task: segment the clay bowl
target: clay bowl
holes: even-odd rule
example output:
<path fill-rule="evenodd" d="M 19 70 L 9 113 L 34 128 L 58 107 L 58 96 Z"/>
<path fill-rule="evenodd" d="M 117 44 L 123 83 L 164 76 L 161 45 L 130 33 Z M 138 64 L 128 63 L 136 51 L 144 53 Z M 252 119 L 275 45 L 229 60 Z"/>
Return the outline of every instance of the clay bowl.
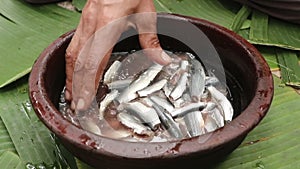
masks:
<path fill-rule="evenodd" d="M 269 68 L 266 62 L 256 48 L 239 36 L 232 32 L 222 27 L 204 20 L 190 17 L 168 14 L 158 14 L 158 32 L 165 29 L 171 32 L 175 32 L 184 37 L 188 36 L 192 31 L 183 29 L 176 31 L 179 27 L 187 23 L 191 23 L 204 32 L 211 41 L 220 57 L 226 72 L 226 76 L 227 84 L 233 92 L 233 104 L 235 113 L 233 121 L 221 128 L 207 135 L 198 136 L 193 138 L 169 142 L 155 143 L 127 142 L 99 136 L 83 130 L 62 117 L 57 108 L 60 94 L 65 84 L 65 63 L 64 59 L 65 51 L 74 33 L 73 30 L 61 36 L 42 52 L 34 65 L 30 76 L 29 83 L 30 99 L 36 113 L 40 119 L 61 141 L 66 148 L 77 157 L 88 164 L 97 168 L 114 168 L 118 169 L 131 168 L 179 168 L 191 166 L 204 166 L 215 163 L 220 160 L 235 149 L 243 140 L 252 129 L 257 126 L 266 114 L 270 106 L 273 95 L 273 79 Z M 193 52 L 188 46 L 180 41 L 165 35 L 160 35 L 159 37 L 163 48 L 170 50 L 181 51 L 188 51 Z M 128 51 L 140 48 L 137 36 L 133 36 L 124 39 L 115 46 L 114 51 Z"/>

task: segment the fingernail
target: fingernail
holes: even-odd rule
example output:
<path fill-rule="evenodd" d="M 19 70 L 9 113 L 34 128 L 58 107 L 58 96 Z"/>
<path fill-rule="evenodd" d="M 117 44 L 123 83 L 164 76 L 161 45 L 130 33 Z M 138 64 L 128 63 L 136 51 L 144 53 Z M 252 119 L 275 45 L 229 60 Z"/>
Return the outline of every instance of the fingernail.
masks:
<path fill-rule="evenodd" d="M 77 103 L 77 110 L 83 110 L 85 105 L 85 101 L 81 98 L 80 98 Z"/>
<path fill-rule="evenodd" d="M 165 62 L 166 63 L 168 64 L 172 62 L 172 58 L 163 51 L 161 55 L 161 57 Z"/>

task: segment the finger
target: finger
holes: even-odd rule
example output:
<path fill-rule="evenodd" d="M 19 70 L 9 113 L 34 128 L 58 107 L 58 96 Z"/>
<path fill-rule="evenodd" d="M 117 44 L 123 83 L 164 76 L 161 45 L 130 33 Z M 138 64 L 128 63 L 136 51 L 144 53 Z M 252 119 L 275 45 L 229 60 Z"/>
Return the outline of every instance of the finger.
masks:
<path fill-rule="evenodd" d="M 170 57 L 165 53 L 161 47 L 157 34 L 157 17 L 154 6 L 153 1 L 147 0 L 140 4 L 138 12 L 141 12 L 137 14 L 136 14 L 133 21 L 136 25 L 136 28 L 139 34 L 139 38 L 140 44 L 143 49 L 147 49 L 146 55 L 155 62 L 164 65 L 169 64 L 171 61 L 171 57 Z"/>
<path fill-rule="evenodd" d="M 79 62 L 78 70 L 75 66 L 74 72 L 73 91 L 73 100 L 75 104 L 75 108 L 79 110 L 87 110 L 95 98 L 97 89 L 104 70 L 110 57 L 113 47 L 119 38 L 124 29 L 126 29 L 127 25 L 126 22 L 127 18 L 122 18 L 122 19 L 111 22 L 98 30 L 95 33 L 87 42 L 84 46 L 79 55 L 77 59 L 76 63 Z"/>
<path fill-rule="evenodd" d="M 97 7 L 95 3 L 95 1 L 89 0 L 86 4 L 82 13 L 82 15 L 79 24 L 69 45 L 66 51 L 65 59 L 66 61 L 66 91 L 65 96 L 68 101 L 72 101 L 72 86 L 74 69 L 76 68 L 79 69 L 79 65 L 83 65 L 84 63 L 82 60 L 77 62 L 77 66 L 76 64 L 77 58 L 80 52 L 87 40 L 91 37 L 94 32 L 96 28 L 96 22 L 95 22 L 93 17 L 90 16 L 96 16 L 97 14 Z"/>
<path fill-rule="evenodd" d="M 152 33 L 146 33 L 142 34 L 139 34 L 139 40 L 141 45 L 144 50 L 144 53 L 153 61 L 159 64 L 164 65 L 170 64 L 172 60 L 171 57 L 164 52 L 160 45 L 157 35 Z"/>

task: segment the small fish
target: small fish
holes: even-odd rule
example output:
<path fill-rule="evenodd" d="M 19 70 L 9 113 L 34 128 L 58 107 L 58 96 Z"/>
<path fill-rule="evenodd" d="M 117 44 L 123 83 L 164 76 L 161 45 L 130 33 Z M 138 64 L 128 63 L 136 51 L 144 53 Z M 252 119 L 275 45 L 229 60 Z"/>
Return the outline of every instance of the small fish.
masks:
<path fill-rule="evenodd" d="M 144 125 L 143 125 L 141 121 L 135 117 L 131 115 L 126 112 L 121 112 L 117 115 L 117 119 L 124 125 L 133 130 L 133 132 L 139 135 L 145 135 L 149 136 L 153 135 L 153 133 L 150 128 Z"/>
<path fill-rule="evenodd" d="M 187 71 L 188 70 L 189 64 L 188 60 L 182 60 L 180 64 L 180 69 L 183 71 Z"/>
<path fill-rule="evenodd" d="M 196 103 L 191 103 L 185 106 L 180 108 L 174 109 L 174 111 L 170 112 L 173 118 L 179 117 L 183 117 L 185 115 L 190 112 L 199 110 L 200 111 L 206 107 L 206 103 L 204 102 L 198 102 Z"/>
<path fill-rule="evenodd" d="M 210 132 L 214 131 L 219 128 L 217 124 L 213 118 L 209 116 L 206 116 L 205 120 L 204 118 L 205 128 L 207 132 Z"/>
<path fill-rule="evenodd" d="M 130 84 L 130 86 L 125 89 L 116 100 L 120 103 L 128 102 L 136 98 L 137 96 L 136 92 L 147 87 L 156 76 L 161 70 L 163 66 L 158 64 L 153 64 L 151 67 L 144 72 L 135 80 Z"/>
<path fill-rule="evenodd" d="M 191 103 L 191 98 L 189 94 L 187 93 L 183 93 L 181 97 L 176 100 L 170 99 L 170 101 L 176 109 L 177 108 L 183 107 Z"/>
<path fill-rule="evenodd" d="M 184 72 L 188 72 L 189 64 L 190 63 L 186 60 L 181 60 L 180 63 L 179 68 L 173 72 L 171 73 L 173 74 L 169 74 L 169 86 L 174 86 L 176 85 Z M 173 88 L 175 87 L 171 87 Z"/>
<path fill-rule="evenodd" d="M 162 78 L 166 79 L 170 79 L 170 77 L 176 73 L 179 68 L 180 65 L 177 63 L 171 63 L 168 65 L 164 66 L 161 72 L 160 73 L 159 77 Z"/>
<path fill-rule="evenodd" d="M 187 87 L 187 83 L 189 74 L 186 72 L 184 72 L 180 78 L 177 85 L 172 91 L 170 95 L 170 98 L 174 99 L 172 100 L 177 100 L 178 98 L 182 96 L 183 92 L 185 91 Z"/>
<path fill-rule="evenodd" d="M 221 106 L 223 110 L 224 116 L 224 120 L 227 121 L 231 121 L 233 116 L 233 108 L 230 102 L 225 95 L 224 95 L 214 87 L 212 86 L 207 86 L 207 88 L 212 96 Z"/>
<path fill-rule="evenodd" d="M 227 89 L 226 85 L 225 85 L 222 83 L 221 82 L 212 72 L 208 73 L 210 74 L 210 76 L 206 76 L 205 79 L 206 79 L 205 84 L 205 86 L 213 86 L 222 93 L 222 94 L 226 96 L 229 90 Z"/>
<path fill-rule="evenodd" d="M 183 93 L 182 98 L 187 102 L 191 102 L 192 101 L 191 96 L 187 93 Z"/>
<path fill-rule="evenodd" d="M 151 98 L 150 99 L 155 103 L 167 110 L 168 112 L 172 112 L 174 109 L 173 105 L 167 100 L 161 97 L 154 95 L 149 97 Z"/>
<path fill-rule="evenodd" d="M 214 76 L 206 76 L 205 79 L 205 85 L 207 86 L 211 86 L 209 85 L 214 86 L 219 85 L 220 82 L 218 78 Z"/>
<path fill-rule="evenodd" d="M 137 93 L 139 96 L 140 97 L 144 97 L 155 92 L 160 90 L 166 85 L 167 81 L 166 79 L 163 79 L 153 84 L 152 85 L 145 88 L 141 90 L 137 91 Z"/>
<path fill-rule="evenodd" d="M 224 118 L 222 113 L 216 106 L 216 108 L 212 110 L 209 114 L 215 121 L 218 126 L 219 127 L 223 127 L 224 125 Z"/>
<path fill-rule="evenodd" d="M 189 89 L 190 95 L 193 101 L 196 102 L 200 101 L 205 88 L 205 71 L 202 65 L 198 60 L 194 59 L 191 60 L 192 65 L 191 72 L 191 84 L 189 87 Z"/>
<path fill-rule="evenodd" d="M 109 83 L 107 83 L 107 85 L 110 90 L 115 90 L 113 89 L 119 90 L 119 91 L 124 89 L 126 88 L 132 83 L 133 79 L 134 78 L 126 78 L 128 79 L 120 80 L 113 81 Z"/>
<path fill-rule="evenodd" d="M 156 130 L 160 122 L 159 118 L 156 112 L 152 107 L 148 107 L 141 103 L 136 101 L 137 102 L 124 103 L 124 109 L 132 115 L 140 119 L 142 122 L 147 124 L 152 130 Z"/>
<path fill-rule="evenodd" d="M 169 97 L 171 93 L 175 86 L 174 86 L 169 83 L 167 83 L 162 89 L 165 95 L 165 96 Z"/>
<path fill-rule="evenodd" d="M 106 108 L 119 94 L 118 90 L 112 90 L 111 92 L 106 95 L 104 99 L 100 102 L 99 113 L 99 118 L 101 121 L 104 117 L 104 114 L 103 114 Z"/>
<path fill-rule="evenodd" d="M 176 100 L 170 99 L 170 101 L 175 108 L 177 109 L 183 107 L 186 103 L 186 101 L 181 97 Z"/>
<path fill-rule="evenodd" d="M 154 102 L 153 107 L 158 115 L 161 121 L 161 123 L 163 126 L 168 132 L 171 136 L 176 138 L 179 139 L 183 138 L 182 132 L 181 131 L 177 124 L 170 115 L 170 114 L 167 113 L 165 109 L 164 109 L 160 106 L 155 103 Z"/>
<path fill-rule="evenodd" d="M 103 79 L 104 84 L 110 83 L 118 70 L 120 68 L 121 64 L 121 62 L 117 60 L 113 62 L 113 63 L 106 72 Z"/>
<path fill-rule="evenodd" d="M 210 101 L 211 102 L 207 102 L 206 107 L 201 111 L 203 112 L 207 112 L 211 111 L 217 107 L 217 106 L 214 102 Z"/>
<path fill-rule="evenodd" d="M 194 111 L 185 115 L 184 118 L 185 124 L 187 128 L 188 132 L 191 137 L 198 136 L 204 134 L 205 134 L 205 128 L 204 121 L 202 115 L 203 114 L 199 111 Z"/>

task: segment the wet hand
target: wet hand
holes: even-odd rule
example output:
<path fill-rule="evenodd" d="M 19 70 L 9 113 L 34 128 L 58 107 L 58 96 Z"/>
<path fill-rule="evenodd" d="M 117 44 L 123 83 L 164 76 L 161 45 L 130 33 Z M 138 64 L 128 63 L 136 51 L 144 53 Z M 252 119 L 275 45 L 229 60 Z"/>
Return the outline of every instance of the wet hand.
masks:
<path fill-rule="evenodd" d="M 152 0 L 88 0 L 83 10 L 79 24 L 71 41 L 66 51 L 66 99 L 71 102 L 72 109 L 79 111 L 88 109 L 94 100 L 99 82 L 111 54 L 113 47 L 122 33 L 130 27 L 134 27 L 138 31 L 140 44 L 143 49 L 147 49 L 146 55 L 151 58 L 154 62 L 165 65 L 171 62 L 171 58 L 165 53 L 163 51 L 159 43 L 156 32 L 156 17 L 155 8 Z"/>

